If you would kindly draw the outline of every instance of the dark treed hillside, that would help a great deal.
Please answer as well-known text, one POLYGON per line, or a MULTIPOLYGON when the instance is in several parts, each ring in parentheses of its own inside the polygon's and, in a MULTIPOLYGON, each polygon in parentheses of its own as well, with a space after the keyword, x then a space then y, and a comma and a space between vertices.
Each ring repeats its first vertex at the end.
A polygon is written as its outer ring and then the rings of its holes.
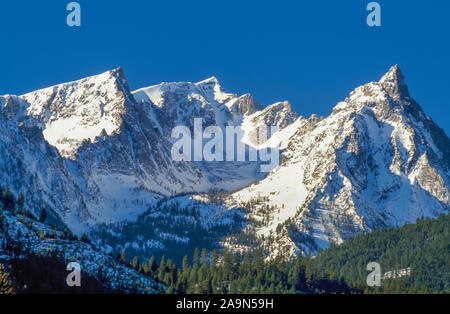
POLYGON ((113 257, 91 244, 89 239, 84 233, 79 239, 66 229, 62 229, 49 223, 45 210, 37 217, 23 207, 25 197, 21 192, 17 199, 7 188, 0 195, 0 293, 15 293, 36 294, 73 293, 77 294, 96 293, 150 293, 158 291, 165 292, 164 287, 157 284, 155 280, 131 268, 128 264, 114 261, 113 257), (69 287, 65 281, 69 273, 67 266, 69 262, 76 262, 81 266, 82 287, 69 287))
MULTIPOLYGON (((220 251, 196 250, 190 259, 186 255, 178 266, 174 263, 171 256, 163 256, 158 264, 154 256, 147 260, 143 260, 124 251, 117 258, 116 266, 125 265, 160 284, 147 291, 161 293, 291 293, 450 293, 450 216, 446 214, 434 219, 420 219, 414 224, 408 224, 399 228, 387 228, 359 235, 338 246, 333 245, 328 249, 320 252, 314 257, 297 257, 293 261, 282 256, 267 261, 264 254, 258 250, 241 254, 220 251), (365 282, 369 272, 366 268, 369 262, 379 262, 382 273, 411 267, 411 275, 402 278, 382 280, 382 287, 369 288, 365 282)), ((77 291, 69 290, 64 286, 65 262, 56 256, 27 253, 25 258, 11 258, 5 267, 0 268, 0 293, 22 292, 51 293, 106 293, 115 291, 108 287, 110 278, 103 276, 92 277, 84 275, 86 285, 83 290, 77 291)), ((17 200, 6 190, 0 200, 5 211, 0 216, 0 230, 6 231, 8 219, 18 224, 38 224, 35 218, 25 212, 21 216, 15 208, 15 204, 21 204, 22 195, 17 200)), ((19 242, 9 239, 2 247, 7 252, 12 252, 21 246, 19 242)), ((124 286, 123 290, 133 294, 133 289, 124 286)), ((20 250, 11 255, 17 256, 25 253, 20 250)), ((79 242, 90 242, 87 238, 79 242)))
POLYGON ((399 228, 387 228, 383 230, 378 230, 368 234, 363 234, 348 240, 340 246, 333 246, 317 255, 312 261, 314 272, 318 275, 337 280, 343 280, 350 286, 365 290, 365 292, 400 293, 450 292, 450 215, 440 215, 437 220, 429 219, 420 219, 414 224, 408 224, 399 228), (411 267, 411 276, 383 281, 381 288, 368 288, 366 284, 367 271, 366 267, 369 262, 378 262, 381 266, 382 273, 394 270, 398 270, 411 267))
POLYGON ((280 257, 266 262, 259 251, 241 255, 229 253, 220 254, 214 251, 210 254, 204 250, 200 253, 197 249, 190 264, 187 256, 183 259, 182 269, 176 269, 175 265, 166 262, 164 257, 159 268, 156 264, 154 274, 169 287, 169 292, 176 291, 183 293, 385 293, 450 293, 449 229, 450 215, 442 215, 437 219, 419 219, 416 224, 409 224, 399 228, 388 228, 368 234, 362 234, 338 246, 333 246, 314 257, 299 257, 291 262, 280 257), (378 262, 381 266, 381 274, 391 270, 398 270, 411 267, 411 275, 401 278, 383 280, 380 288, 369 288, 365 282, 369 273, 366 269, 369 262, 378 262))

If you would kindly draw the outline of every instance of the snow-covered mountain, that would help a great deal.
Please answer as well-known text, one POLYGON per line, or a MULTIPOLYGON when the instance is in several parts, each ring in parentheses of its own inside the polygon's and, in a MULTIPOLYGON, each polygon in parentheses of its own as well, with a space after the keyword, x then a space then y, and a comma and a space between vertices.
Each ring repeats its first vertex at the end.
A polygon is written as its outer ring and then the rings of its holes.
POLYGON ((359 232, 368 231, 384 226, 397 226, 414 221, 420 217, 434 217, 450 209, 449 187, 450 151, 450 140, 445 134, 422 110, 410 96, 402 74, 398 66, 394 66, 379 82, 373 82, 358 88, 344 101, 335 106, 331 115, 321 120, 315 116, 301 120, 283 155, 283 162, 264 179, 232 194, 227 201, 229 207, 242 206, 250 208, 250 217, 260 223, 252 229, 272 254, 292 254, 306 253, 327 247, 330 243, 339 243, 359 232))
POLYGON ((153 202, 161 198, 191 192, 206 192, 213 188, 230 190, 244 186, 252 182, 258 177, 256 164, 249 163, 229 164, 224 167, 202 163, 186 162, 174 162, 171 156, 171 130, 177 125, 192 126, 193 118, 202 118, 204 125, 224 125, 233 118, 239 119, 255 111, 260 106, 247 95, 241 97, 223 92, 216 79, 212 78, 196 84, 188 83, 166 83, 131 93, 121 69, 116 69, 99 75, 33 92, 22 96, 0 96, 2 131, 0 137, 0 151, 3 157, 0 163, 2 174, 0 181, 3 186, 10 184, 12 192, 28 191, 27 207, 38 212, 43 208, 51 208, 57 216, 79 234, 86 229, 88 225, 132 219, 142 212, 153 202), (226 105, 230 101, 230 110, 226 105))
POLYGON ((143 106, 138 106, 129 90, 121 68, 97 76, 44 89, 21 96, 5 96, 0 98, 2 127, 0 146, 3 156, 1 163, 3 185, 10 184, 13 192, 26 191, 31 197, 27 201, 27 208, 50 208, 77 233, 81 233, 88 223, 116 221, 126 219, 140 212, 146 205, 166 194, 173 194, 207 185, 201 173, 195 166, 185 163, 174 164, 170 156, 170 144, 156 132, 157 128, 144 111, 143 106))
MULTIPOLYGON (((189 215, 190 204, 180 217, 202 232, 208 233, 216 227, 228 232, 207 236, 213 242, 238 249, 261 245, 273 254, 283 253, 287 255, 314 252, 332 242, 339 243, 361 231, 369 231, 382 226, 397 226, 424 216, 435 216, 449 210, 450 140, 411 97, 399 67, 395 66, 378 82, 373 82, 358 88, 344 101, 335 106, 331 115, 325 118, 314 115, 308 118, 298 116, 287 101, 263 107, 248 94, 240 96, 224 91, 215 77, 196 83, 164 83, 131 92, 121 68, 74 82, 62 84, 20 96, 0 96, 0 172, 0 184, 9 187, 16 194, 22 191, 26 196, 26 207, 38 214, 44 208, 50 209, 53 219, 65 224, 77 234, 91 230, 96 241, 106 247, 110 245, 100 238, 105 226, 116 234, 126 223, 139 217, 144 224, 149 219, 156 230, 155 206, 181 200, 185 205, 193 202, 202 214, 189 215), (243 161, 174 161, 171 154, 173 127, 184 126, 193 131, 195 127, 195 119, 201 119, 203 126, 236 127, 244 134, 238 140, 257 150, 279 147, 282 152, 280 164, 267 173, 260 171, 261 162, 243 161), (269 126, 277 126, 276 133, 266 132, 269 126), (243 209, 246 223, 241 222, 243 209)), ((141 231, 114 242, 116 251, 131 245, 137 250, 163 249, 166 238, 187 240, 180 230, 169 233, 165 224, 163 232, 152 232, 153 239, 146 239, 141 231)))
MULTIPOLYGON (((105 288, 115 291, 142 293, 149 293, 153 291, 158 291, 159 284, 152 278, 141 273, 125 264, 118 261, 103 251, 90 244, 75 239, 65 231, 60 230, 53 227, 30 218, 25 215, 20 215, 6 210, 0 212, 0 263, 7 264, 13 259, 20 259, 27 260, 29 255, 54 256, 61 259, 66 263, 77 262, 80 266, 83 272, 99 280, 106 279, 105 288)), ((163 285, 162 289, 167 289, 163 285)))

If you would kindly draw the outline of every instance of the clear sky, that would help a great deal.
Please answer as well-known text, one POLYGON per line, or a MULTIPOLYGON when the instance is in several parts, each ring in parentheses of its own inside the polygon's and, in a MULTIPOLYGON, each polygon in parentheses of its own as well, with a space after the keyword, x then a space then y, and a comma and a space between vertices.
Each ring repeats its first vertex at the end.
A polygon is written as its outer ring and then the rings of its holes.
POLYGON ((59 83, 74 80, 122 66, 133 90, 165 81, 198 81, 215 75, 227 91, 241 94, 249 92, 264 106, 282 100, 289 100, 300 115, 308 116, 313 113, 328 115, 335 104, 346 97, 351 90, 369 81, 377 80, 394 64, 400 64, 412 95, 432 118, 450 135, 450 19, 450 1, 386 0, 380 1, 382 12, 382 27, 370 28, 366 23, 368 0, 317 1, 185 0, 181 1, 169 0, 123 1, 79 0, 82 10, 82 27, 72 29, 66 25, 66 0, 36 0, 32 1, 0 1, 0 94, 20 94, 59 83))

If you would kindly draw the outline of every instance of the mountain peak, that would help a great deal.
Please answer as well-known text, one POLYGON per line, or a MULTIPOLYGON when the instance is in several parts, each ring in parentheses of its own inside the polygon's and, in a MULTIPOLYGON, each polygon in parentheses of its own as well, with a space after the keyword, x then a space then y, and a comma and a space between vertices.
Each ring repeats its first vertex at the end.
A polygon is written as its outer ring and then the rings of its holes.
POLYGON ((399 65, 397 64, 393 66, 392 66, 386 74, 380 79, 380 83, 391 82, 395 82, 399 84, 404 84, 404 77, 399 65))
POLYGON ((263 108, 260 104, 256 102, 252 96, 252 95, 247 93, 230 101, 226 103, 226 105, 231 113, 242 115, 250 115, 254 113, 263 109, 263 108))
POLYGON ((103 73, 78 80, 57 85, 26 94, 20 97, 30 105, 27 109, 27 114, 42 125, 44 138, 52 146, 56 147, 63 157, 74 159, 78 148, 86 141, 94 142, 104 129, 110 135, 117 133, 122 123, 122 116, 126 111, 126 104, 129 99, 129 90, 127 81, 121 67, 103 73))
POLYGON ((195 83, 196 87, 201 89, 207 93, 212 93, 212 96, 214 100, 220 103, 224 103, 229 100, 238 96, 236 95, 225 92, 221 85, 219 83, 218 79, 214 76, 211 77, 205 80, 195 83))
POLYGON ((406 85, 404 80, 404 76, 398 64, 392 66, 388 72, 381 78, 379 82, 384 88, 392 98, 396 99, 401 98, 409 98, 409 94, 407 85, 406 85))
POLYGON ((218 77, 213 76, 211 77, 206 79, 202 81, 196 83, 196 85, 203 85, 212 84, 216 85, 220 83, 219 82, 217 78, 218 77))

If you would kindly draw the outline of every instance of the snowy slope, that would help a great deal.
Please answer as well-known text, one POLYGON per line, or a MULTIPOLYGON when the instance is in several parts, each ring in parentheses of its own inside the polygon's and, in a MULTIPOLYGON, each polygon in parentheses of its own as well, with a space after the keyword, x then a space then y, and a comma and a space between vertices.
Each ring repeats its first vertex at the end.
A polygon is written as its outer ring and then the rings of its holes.
POLYGON ((220 249, 222 238, 240 231, 246 224, 244 217, 245 213, 241 210, 231 210, 218 202, 215 196, 204 194, 200 195, 188 195, 171 198, 157 202, 133 222, 122 222, 97 226, 90 232, 90 237, 97 246, 110 248, 116 255, 125 250, 129 256, 138 256, 142 260, 148 260, 153 254, 159 258, 163 255, 168 256, 180 265, 184 255, 191 255, 195 248, 220 249))
MULTIPOLYGON (((346 99, 335 106, 331 115, 325 118, 314 115, 308 118, 300 117, 285 100, 263 108, 248 94, 240 96, 224 91, 215 77, 196 83, 187 82, 163 83, 131 92, 121 68, 74 82, 66 83, 20 96, 0 96, 0 186, 5 187, 8 183, 13 193, 26 192, 26 207, 38 214, 42 208, 51 209, 52 219, 66 225, 77 234, 111 227, 119 233, 121 228, 128 228, 127 238, 120 239, 110 236, 116 250, 126 246, 139 248, 164 247, 166 239, 160 234, 148 235, 132 230, 149 208, 176 200, 189 203, 208 215, 197 215, 195 211, 183 212, 183 219, 214 241, 240 250, 262 244, 273 256, 279 253, 287 255, 315 252, 332 242, 339 243, 362 231, 369 231, 382 226, 398 226, 424 216, 432 217, 449 210, 450 140, 411 97, 399 67, 395 66, 378 82, 369 83, 356 89, 346 99), (238 140, 261 152, 268 148, 280 148, 280 164, 273 167, 269 173, 260 170, 261 161, 174 161, 171 154, 173 127, 186 125, 192 132, 195 119, 201 119, 203 126, 235 127, 244 134, 238 140), (205 221, 212 221, 214 226, 242 226, 241 230, 212 233, 205 221), (241 223, 242 207, 247 212, 245 225, 241 223), (205 201, 195 203, 192 198, 204 198, 209 191, 205 201)), ((153 224, 170 216, 170 211, 148 216, 153 224)), ((181 233, 166 232, 169 238, 186 240, 181 233)), ((94 237, 107 248, 106 239, 94 237)))
POLYGON ((0 149, 4 157, 0 162, 0 167, 4 170, 0 179, 3 185, 9 184, 16 195, 21 191, 30 196, 27 202, 27 207, 38 212, 43 208, 50 208, 75 232, 79 234, 96 222, 112 222, 125 219, 131 219, 144 211, 147 205, 165 195, 171 195, 208 186, 196 166, 185 163, 174 164, 170 156, 170 144, 155 132, 156 127, 137 104, 129 90, 121 68, 79 81, 59 85, 20 96, 1 96, 1 116, 3 130, 0 140, 0 149))
POLYGON ((295 135, 291 139, 283 156, 283 163, 264 179, 232 194, 228 201, 230 207, 249 206, 248 202, 261 197, 264 201, 252 206, 249 218, 261 221, 268 215, 269 219, 255 229, 257 235, 265 238, 264 243, 274 255, 280 252, 291 254, 305 253, 327 247, 330 242, 339 243, 361 231, 369 231, 382 226, 398 226, 408 222, 413 222, 420 217, 434 217, 450 209, 449 190, 449 139, 431 120, 410 96, 399 67, 395 66, 378 82, 370 83, 356 89, 345 101, 338 104, 330 116, 322 120, 314 116, 301 122, 295 135), (267 215, 259 213, 263 207, 271 207, 267 215))
POLYGON ((101 250, 89 244, 73 239, 63 232, 48 225, 20 215, 14 215, 12 212, 0 210, 0 263, 7 264, 11 258, 21 258, 26 259, 28 254, 46 255, 55 254, 67 263, 74 262, 79 264, 82 271, 100 280, 103 278, 107 279, 108 288, 115 290, 120 290, 126 292, 135 290, 139 293, 149 293, 153 290, 158 290, 158 285, 153 279, 138 272, 116 261, 110 256, 101 250), (20 250, 14 249, 15 244, 20 244, 20 250), (44 238, 40 237, 42 232, 44 238))
POLYGON ((122 115, 126 112, 125 105, 126 92, 123 91, 127 83, 118 71, 110 71, 100 75, 91 77, 74 82, 58 85, 24 95, 20 97, 31 105, 27 108, 27 114, 43 125, 42 129, 45 140, 52 146, 56 147, 63 157, 75 159, 75 153, 85 141, 94 142, 104 130, 109 137, 119 132, 122 121, 122 115))
MULTIPOLYGON (((276 126, 280 132, 295 122, 298 117, 287 102, 275 104, 264 108, 254 100, 250 94, 239 96, 224 91, 215 76, 197 83, 183 82, 162 83, 132 92, 136 100, 141 105, 157 126, 162 135, 170 142, 174 143, 176 139, 171 138, 172 129, 177 126, 186 126, 194 135, 194 119, 201 119, 203 130, 210 126, 217 126, 222 128, 224 148, 226 143, 226 126, 233 126, 243 132, 243 137, 236 139, 255 149, 262 149, 266 147, 275 147, 283 140, 278 137, 278 133, 272 134, 266 134, 265 127, 270 126, 276 126), (256 139, 260 133, 264 138, 256 139)), ((231 191, 245 186, 266 176, 266 172, 260 173, 260 162, 251 162, 247 157, 245 162, 206 162, 200 161, 194 162, 215 190, 222 190, 231 191)), ((292 129, 289 134, 284 134, 283 138, 293 134, 292 129)), ((196 192, 207 192, 208 190, 197 189, 196 192)), ((202 144, 202 149, 207 144, 206 138, 202 144)), ((191 158, 194 160, 194 153, 191 158)))
MULTIPOLYGON (((207 192, 211 190, 232 190, 243 187, 267 175, 259 172, 259 162, 177 162, 172 159, 171 148, 174 141, 170 135, 175 126, 184 125, 193 128, 193 118, 201 118, 205 128, 209 125, 217 125, 223 128, 230 124, 239 126, 244 118, 263 108, 249 95, 239 96, 223 91, 215 77, 196 83, 164 83, 131 93, 121 68, 102 74, 32 92, 21 96, 0 96, 0 119, 2 123, 2 131, 0 135, 0 150, 2 154, 0 184, 8 185, 16 195, 21 191, 28 195, 27 207, 39 214, 42 208, 53 209, 54 218, 66 224, 79 235, 98 223, 111 223, 133 219, 146 210, 149 205, 162 198, 187 193, 207 192)), ((288 126, 290 120, 282 124, 288 126)))

